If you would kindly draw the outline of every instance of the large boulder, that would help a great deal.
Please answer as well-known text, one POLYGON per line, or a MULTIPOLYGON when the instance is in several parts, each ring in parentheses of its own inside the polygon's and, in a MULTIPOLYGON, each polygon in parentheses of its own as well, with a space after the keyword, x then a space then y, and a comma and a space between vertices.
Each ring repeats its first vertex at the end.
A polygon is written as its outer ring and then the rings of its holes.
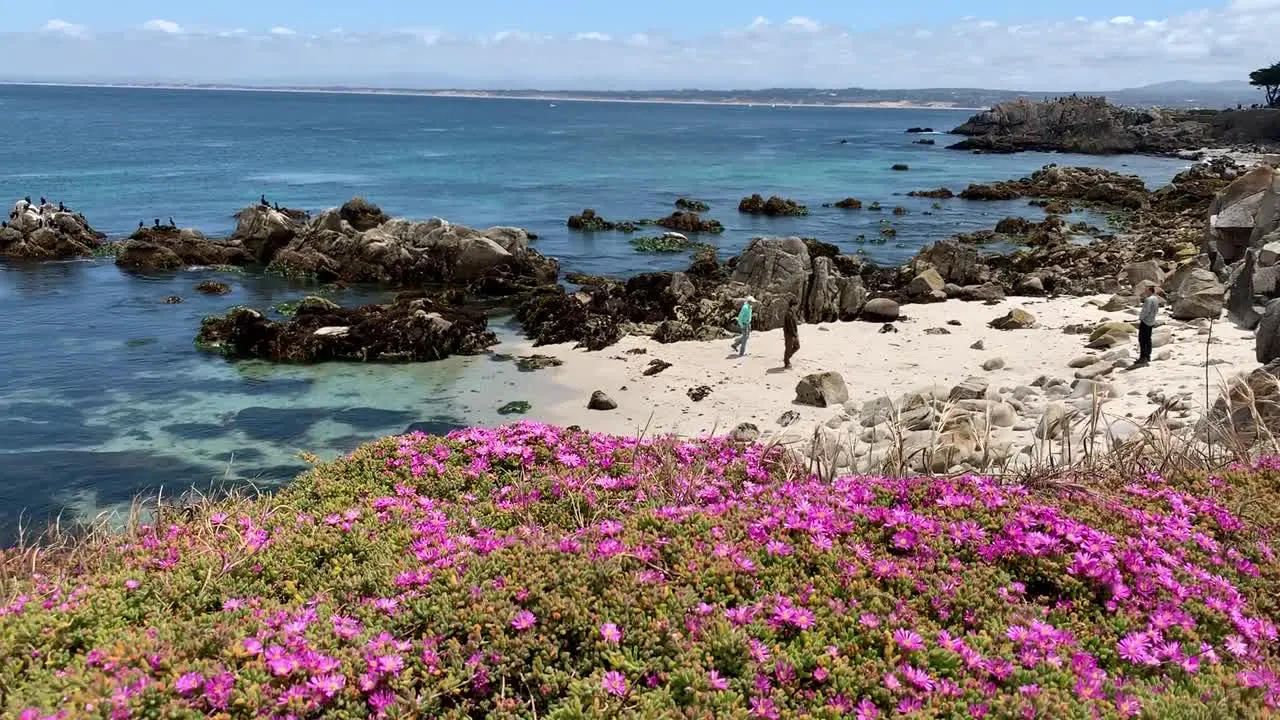
POLYGON ((499 341, 488 328, 484 313, 469 311, 419 293, 406 293, 387 305, 371 305, 348 309, 328 303, 304 303, 299 305, 293 318, 287 322, 272 321, 256 310, 237 307, 224 316, 205 318, 196 339, 197 347, 234 359, 253 358, 286 363, 314 363, 328 361, 399 362, 440 360, 451 355, 476 355, 499 341))
POLYGON ((808 215, 808 208, 792 200, 776 196, 771 196, 766 199, 759 194, 754 194, 741 200, 738 208, 739 212, 747 214, 755 214, 769 216, 799 216, 808 215))
POLYGON ((180 229, 170 226, 140 228, 124 242, 116 256, 116 265, 133 269, 164 269, 183 266, 245 265, 255 261, 253 257, 240 240, 211 240, 198 231, 191 229, 180 229))
POLYGON ((1226 289, 1218 278, 1212 271, 1201 268, 1193 268, 1182 274, 1176 286, 1172 291, 1171 315, 1176 319, 1185 320, 1202 318, 1215 319, 1220 317, 1225 306, 1226 289))
POLYGON ((807 246, 800 238, 759 238, 752 241, 740 255, 730 277, 731 281, 744 283, 758 297, 765 294, 783 294, 800 298, 806 295, 812 264, 807 246))
POLYGON ((279 209, 261 204, 244 208, 236 214, 237 226, 232 236, 232 240, 241 243, 257 263, 267 265, 273 260, 276 253, 294 240, 306 225, 307 216, 304 212, 286 209, 279 209))
POLYGON ((1280 173, 1273 168, 1263 165, 1248 171, 1218 193, 1209 208, 1208 250, 1217 252, 1227 263, 1241 258, 1248 247, 1262 247, 1266 236, 1280 228, 1280 173))
MULTIPOLYGON (((326 211, 303 227, 293 230, 296 236, 272 255, 271 268, 284 274, 353 282, 371 282, 399 285, 445 284, 470 286, 484 294, 499 296, 528 291, 537 286, 553 282, 558 274, 558 263, 528 248, 529 233, 517 228, 499 227, 481 231, 436 218, 423 223, 394 218, 371 226, 374 221, 385 217, 378 208, 362 201, 351 201, 339 211, 326 211), (360 230, 352 220, 367 229, 360 230)), ((281 212, 266 216, 268 209, 259 209, 254 214, 284 223, 281 212)), ((289 230, 279 226, 282 238, 289 230)))
POLYGON ((89 256, 100 246, 105 236, 91 228, 83 216, 59 205, 33 205, 25 200, 19 200, 10 211, 4 227, 0 227, 0 257, 40 260, 60 259, 89 256))
POLYGON ((1198 427, 1201 437, 1225 443, 1232 448, 1246 451, 1271 445, 1280 433, 1280 360, 1274 359, 1262 367, 1229 383, 1224 394, 1220 396, 1198 427))
POLYGON ((1267 304, 1256 330, 1256 339, 1255 344, 1256 358, 1259 363, 1268 364, 1280 358, 1280 299, 1274 299, 1267 304))
POLYGON ((1257 251, 1251 248, 1246 251, 1245 258, 1235 271, 1230 283, 1230 287, 1227 308, 1229 316, 1243 328, 1252 329, 1257 326, 1260 316, 1255 309, 1253 300, 1254 294, 1254 279, 1257 267, 1257 251))
POLYGON ((836 372, 826 372, 818 374, 810 374, 798 382, 796 389, 796 403, 822 408, 842 405, 849 400, 847 387, 841 375, 836 372))
POLYGON ((378 206, 360 197, 356 197, 342 205, 339 211, 340 218, 350 224, 356 231, 364 231, 372 229, 386 222, 391 219, 378 206))

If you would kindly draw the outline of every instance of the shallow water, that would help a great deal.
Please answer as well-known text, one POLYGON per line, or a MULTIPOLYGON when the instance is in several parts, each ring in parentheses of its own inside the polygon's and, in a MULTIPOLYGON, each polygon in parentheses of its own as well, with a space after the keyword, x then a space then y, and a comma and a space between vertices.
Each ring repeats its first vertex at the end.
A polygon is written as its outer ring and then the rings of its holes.
MULTIPOLYGON (((924 244, 958 232, 987 228, 1006 214, 1039 215, 1023 203, 973 203, 907 198, 905 192, 1023 176, 1048 162, 1096 164, 1141 175, 1151 186, 1166 182, 1186 162, 1146 157, 1092 158, 1042 155, 986 156, 944 150, 946 135, 933 147, 914 145, 906 127, 951 128, 966 117, 952 111, 807 109, 567 103, 388 96, 0 87, 0 141, 7 149, 0 201, 41 195, 81 210, 96 228, 117 236, 156 217, 217 234, 231 232, 234 212, 264 194, 286 206, 319 209, 364 194, 392 214, 423 218, 435 215, 473 225, 521 225, 539 233, 538 249, 561 259, 565 270, 618 273, 683 267, 688 257, 636 255, 623 234, 570 234, 563 220, 587 206, 614 220, 663 216, 681 194, 707 201, 729 231, 710 240, 730 254, 758 235, 812 235, 881 262, 900 262, 924 244), (809 217, 773 220, 737 214, 737 200, 750 192, 778 193, 810 205, 809 217), (849 195, 883 203, 886 213, 849 212, 819 207, 849 195), (876 237, 881 219, 893 221, 899 237, 885 245, 857 243, 856 236, 876 237), (888 214, 896 204, 911 210, 905 218, 888 214), (911 165, 909 173, 888 170, 899 161, 911 165)), ((124 502, 147 488, 202 485, 225 478, 270 484, 289 479, 302 467, 299 450, 330 457, 368 440, 421 423, 432 429, 500 421, 495 409, 538 380, 482 357, 411 366, 330 365, 302 368, 228 362, 196 352, 191 343, 202 317, 241 303, 264 308, 305 295, 305 286, 251 274, 219 275, 235 289, 223 298, 195 294, 194 284, 216 273, 196 270, 153 276, 122 273, 107 260, 0 266, 0 537, 10 535, 21 507, 38 517, 64 507, 81 514, 124 502), (179 306, 159 302, 173 293, 187 299, 179 306)), ((338 303, 376 299, 380 293, 357 289, 332 296, 338 303)))

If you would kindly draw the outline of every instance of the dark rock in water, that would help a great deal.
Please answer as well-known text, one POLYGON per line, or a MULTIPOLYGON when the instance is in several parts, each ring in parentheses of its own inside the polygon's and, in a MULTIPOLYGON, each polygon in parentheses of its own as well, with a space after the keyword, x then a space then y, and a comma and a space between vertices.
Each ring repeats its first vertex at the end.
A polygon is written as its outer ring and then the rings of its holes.
POLYGON ((276 362, 309 363, 332 361, 399 362, 439 360, 452 355, 476 355, 498 342, 488 328, 483 312, 467 310, 414 293, 405 293, 388 305, 369 305, 347 310, 321 298, 307 298, 300 303, 291 321, 283 323, 271 321, 256 310, 237 307, 224 316, 205 318, 195 342, 202 349, 221 353, 230 358, 258 358, 276 362))
POLYGON ((936 145, 936 141, 932 139, 921 139, 914 141, 914 144, 917 144, 931 146, 936 145))
POLYGON ((574 230, 589 232, 611 231, 634 232, 637 228, 637 224, 628 222, 618 223, 609 221, 600 216, 592 209, 584 209, 580 214, 570 216, 567 222, 567 227, 574 230))
POLYGON ((897 171, 907 171, 911 168, 906 164, 899 163, 891 166, 890 170, 897 171))
POLYGON ((922 191, 912 191, 907 194, 911 197, 919 197, 937 199, 950 199, 956 196, 949 188, 943 187, 932 190, 922 191))
POLYGON ((908 134, 933 133, 934 129, 930 127, 912 127, 905 131, 908 134))
POLYGON ((672 366, 672 364, 659 359, 652 359, 649 364, 642 374, 647 377, 659 374, 672 366))
POLYGON ((225 295, 231 292, 230 286, 221 282, 210 280, 200 282, 196 287, 196 290, 204 294, 219 295, 225 295))
POLYGON ((1212 144, 1212 126, 1202 118, 1175 111, 1121 108, 1110 104, 1104 97, 1073 96, 1038 102, 1022 99, 999 104, 972 117, 951 132, 969 137, 951 148, 1001 153, 1029 151, 1111 154, 1140 152, 1167 153, 1191 147, 1206 147, 1212 144))
POLYGON ((1022 217, 1006 217, 998 222, 995 227, 995 232, 1003 234, 1024 234, 1034 225, 1022 217))
POLYGON ((675 200, 675 207, 680 210, 691 212, 705 212, 710 210, 710 206, 704 202, 683 197, 675 200))
POLYGON ((697 213, 678 211, 669 216, 653 221, 657 225, 675 231, 683 233, 705 233, 716 234, 724 232, 724 227, 720 222, 713 219, 704 220, 697 213))
POLYGON ((523 356, 516 360, 516 365, 519 371, 524 372, 531 372, 542 369, 553 367, 558 367, 563 365, 563 361, 556 357, 536 354, 535 355, 523 356))
POLYGON ((505 404, 497 410, 500 415, 509 415, 524 414, 528 412, 533 406, 527 401, 513 401, 505 404))
POLYGON ((689 389, 686 394, 692 401, 699 402, 703 400, 711 394, 712 390, 709 386, 704 386, 693 387, 689 389))
POLYGON ((759 194, 754 194, 741 200, 738 209, 740 213, 770 216, 803 216, 809 214, 808 208, 790 199, 785 199, 778 196, 772 196, 766 199, 759 194))
POLYGON ((402 434, 421 433, 443 437, 456 430, 465 428, 465 426, 453 423, 436 421, 427 421, 410 424, 402 434))
POLYGON ((139 270, 158 269, 171 269, 188 266, 245 265, 255 261, 252 255, 239 240, 211 240, 198 231, 167 226, 139 228, 122 245, 116 256, 116 264, 122 268, 139 270))
POLYGON ((388 222, 391 218, 384 213, 378 206, 360 197, 355 197, 344 204, 339 211, 339 216, 359 232, 370 230, 388 222))
POLYGON ((179 296, 167 296, 161 301, 165 304, 181 304, 184 300, 179 296))
POLYGON ((610 411, 618 408, 617 403, 604 392, 597 390, 592 395, 588 403, 588 409, 598 411, 610 411))
POLYGON ((102 245, 105 235, 94 230, 82 215, 52 204, 34 205, 25 200, 19 200, 12 208, 5 226, 0 229, 0 257, 34 260, 48 260, 90 256, 102 245))
POLYGON ((857 210, 862 208, 863 206, 862 202, 856 198, 848 197, 834 203, 834 207, 841 209, 857 210))

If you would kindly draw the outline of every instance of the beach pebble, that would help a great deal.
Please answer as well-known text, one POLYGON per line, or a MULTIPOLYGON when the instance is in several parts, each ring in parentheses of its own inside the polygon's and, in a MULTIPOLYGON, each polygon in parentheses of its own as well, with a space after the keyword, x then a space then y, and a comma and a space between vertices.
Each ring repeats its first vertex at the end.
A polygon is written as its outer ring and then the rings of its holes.
POLYGON ((1088 367, 1099 361, 1096 355, 1086 355, 1084 356, 1077 357, 1068 362, 1068 367, 1072 369, 1078 369, 1088 367))
POLYGON ((985 379, 976 377, 972 377, 967 379, 952 389, 949 395, 949 399, 953 401, 976 399, 981 399, 985 398, 989 385, 985 379))
POLYGON ((971 349, 981 351, 985 349, 985 343, 980 339, 973 343, 970 347, 971 349))
POLYGON ((587 406, 589 410, 604 411, 609 411, 618 408, 617 403, 604 392, 597 390, 592 395, 587 406))
POLYGON ((800 414, 793 410, 787 410, 777 419, 777 424, 783 427, 787 427, 792 425, 796 422, 800 420, 800 414))
POLYGON ((1005 367, 1005 359, 998 357, 997 357, 986 360, 982 365, 983 370, 990 372, 1000 370, 1005 367))

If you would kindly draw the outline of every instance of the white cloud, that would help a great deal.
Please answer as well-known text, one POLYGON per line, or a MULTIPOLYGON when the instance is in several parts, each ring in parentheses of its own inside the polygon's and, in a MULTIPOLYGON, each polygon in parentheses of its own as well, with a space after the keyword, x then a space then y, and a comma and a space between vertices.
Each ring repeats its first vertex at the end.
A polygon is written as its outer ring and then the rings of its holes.
POLYGON ((822 29, 821 24, 809 18, 801 16, 791 17, 787 22, 787 25, 796 28, 810 32, 816 32, 822 29))
POLYGON ((700 36, 641 31, 535 34, 515 28, 479 37, 432 28, 289 35, 259 27, 241 34, 224 28, 186 28, 171 20, 153 20, 134 30, 91 33, 60 19, 32 32, 0 32, 0 45, 9 57, 22 57, 25 62, 0 68, 4 78, 46 81, 123 81, 252 82, 284 84, 354 84, 432 87, 527 87, 595 89, 696 87, 727 88, 794 86, 837 87, 976 87, 1059 90, 1091 90, 1134 86, 1162 80, 1244 80, 1250 70, 1275 62, 1274 38, 1280 34, 1280 0, 1224 0, 1217 7, 1139 20, 1133 17, 1025 19, 1013 27, 976 16, 952 22, 863 30, 798 16, 777 23, 761 17, 700 36), (166 42, 163 34, 182 34, 182 43, 166 42))
POLYGON ((54 18, 48 21, 43 28, 44 31, 49 32, 56 33, 72 37, 82 37, 86 34, 87 30, 85 26, 54 18))
POLYGON ((161 19, 154 19, 146 22, 141 26, 143 30, 171 34, 180 34, 184 32, 183 27, 177 23, 169 20, 161 19))
POLYGON ((296 35, 295 31, 287 27, 279 26, 271 28, 268 32, 272 35, 286 37, 296 35))

